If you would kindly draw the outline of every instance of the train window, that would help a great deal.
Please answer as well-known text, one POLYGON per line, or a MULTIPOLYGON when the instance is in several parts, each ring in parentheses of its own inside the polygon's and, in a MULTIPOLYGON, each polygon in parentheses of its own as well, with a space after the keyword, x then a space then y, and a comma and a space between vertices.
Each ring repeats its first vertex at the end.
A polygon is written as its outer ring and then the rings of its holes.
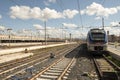
POLYGON ((96 33, 100 33, 98 32, 103 33, 104 33, 104 30, 100 29, 102 30, 98 29, 92 29, 91 32, 96 33))
POLYGON ((93 33, 92 36, 93 39, 96 40, 104 40, 105 39, 105 35, 101 33, 93 33))

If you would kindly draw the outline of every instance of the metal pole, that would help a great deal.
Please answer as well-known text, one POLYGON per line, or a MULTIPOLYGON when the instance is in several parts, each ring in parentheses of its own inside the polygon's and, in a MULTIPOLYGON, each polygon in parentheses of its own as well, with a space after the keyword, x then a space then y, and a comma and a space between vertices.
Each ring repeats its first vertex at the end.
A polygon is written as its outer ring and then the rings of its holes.
POLYGON ((47 43, 47 38, 46 33, 47 35, 46 30, 46 21, 44 21, 45 31, 45 46, 47 43))
POLYGON ((9 49, 10 47, 10 41, 11 37, 10 32, 12 29, 10 28, 6 30, 9 31, 9 37, 8 35, 9 39, 9 49))
POLYGON ((104 30, 104 18, 102 16, 102 24, 104 30))
POLYGON ((72 36, 71 32, 69 35, 70 35, 70 43, 71 41, 71 34, 72 36))
POLYGON ((31 32, 31 41, 32 39, 32 30, 31 32))
POLYGON ((62 25, 62 29, 61 27, 62 33, 61 37, 63 40, 63 23, 62 25))
POLYGON ((67 42, 67 38, 66 29, 65 32, 65 42, 67 42))
POLYGON ((107 35, 108 41, 109 43, 109 31, 107 31, 107 35))
POLYGON ((37 31, 38 37, 37 35, 38 38, 36 39, 40 40, 40 29, 36 29, 37 31))

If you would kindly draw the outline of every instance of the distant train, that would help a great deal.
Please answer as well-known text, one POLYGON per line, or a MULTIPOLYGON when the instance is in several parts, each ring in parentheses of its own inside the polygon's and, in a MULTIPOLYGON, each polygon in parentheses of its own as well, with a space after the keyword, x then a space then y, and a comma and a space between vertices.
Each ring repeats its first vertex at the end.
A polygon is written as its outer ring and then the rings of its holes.
POLYGON ((100 52, 107 51, 107 47, 108 41, 107 35, 104 29, 101 29, 96 28, 92 29, 88 32, 87 37, 87 45, 88 51, 93 52, 100 52))

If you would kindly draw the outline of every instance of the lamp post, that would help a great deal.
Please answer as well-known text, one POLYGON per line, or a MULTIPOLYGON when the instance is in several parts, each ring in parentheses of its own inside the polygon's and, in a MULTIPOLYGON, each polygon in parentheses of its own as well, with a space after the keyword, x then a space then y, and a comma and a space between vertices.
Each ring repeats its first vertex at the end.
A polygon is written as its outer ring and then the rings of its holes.
POLYGON ((69 34, 70 38, 70 43, 71 41, 72 37, 71 39, 72 34, 71 33, 69 34))
POLYGON ((61 39, 63 39, 63 25, 62 23, 61 32, 61 39))
POLYGON ((109 38, 109 31, 107 31, 107 33, 108 43, 110 41, 109 38))
POLYGON ((47 45, 47 38, 46 33, 47 35, 46 28, 46 21, 44 21, 45 31, 45 45, 47 45))
POLYGON ((65 29, 68 29, 64 27, 64 24, 62 24, 62 35, 63 41, 64 39, 66 43, 67 39, 67 33, 65 29), (63 34, 65 34, 64 36, 63 38, 63 34), (63 33, 63 31, 64 31, 64 32, 63 33))
POLYGON ((10 40, 11 38, 10 31, 13 29, 9 28, 7 30, 9 33, 9 37, 8 35, 9 41, 9 49, 10 47, 10 40))
POLYGON ((28 40, 32 40, 33 38, 32 30, 30 29, 25 29, 25 32, 30 34, 26 36, 28 37, 28 40))
POLYGON ((104 30, 104 18, 102 16, 102 24, 104 30))
POLYGON ((67 39, 66 30, 64 30, 65 32, 65 42, 67 42, 67 39))
POLYGON ((33 38, 33 36, 32 31, 31 33, 31 42, 33 38))
POLYGON ((39 38, 37 38, 39 42, 40 38, 40 29, 36 29, 37 31, 38 36, 37 34, 38 37, 39 38))

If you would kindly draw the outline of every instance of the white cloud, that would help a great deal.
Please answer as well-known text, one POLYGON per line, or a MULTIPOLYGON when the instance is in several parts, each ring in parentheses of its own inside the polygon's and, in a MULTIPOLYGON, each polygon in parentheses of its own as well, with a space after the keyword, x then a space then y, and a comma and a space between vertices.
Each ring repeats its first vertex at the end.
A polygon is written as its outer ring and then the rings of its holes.
POLYGON ((77 26, 77 25, 69 23, 63 23, 63 27, 64 26, 68 28, 76 28, 77 26))
POLYGON ((48 2, 52 3, 56 3, 56 0, 48 0, 48 2))
POLYGON ((17 35, 19 34, 15 31, 11 31, 11 35, 17 35))
POLYGON ((43 1, 46 6, 49 6, 50 5, 48 1, 43 1))
POLYGON ((29 36, 33 35, 33 31, 29 29, 21 29, 23 30, 18 30, 15 35, 24 36, 29 36))
POLYGON ((49 7, 50 3, 56 3, 56 0, 46 0, 48 1, 44 1, 44 3, 47 7, 48 5, 49 7))
POLYGON ((24 34, 30 34, 32 32, 30 30, 24 29, 20 31, 24 34))
POLYGON ((40 7, 35 7, 31 8, 28 6, 14 6, 10 7, 10 17, 14 19, 18 18, 21 19, 25 20, 26 19, 38 19, 44 21, 49 19, 53 19, 66 18, 73 18, 77 13, 78 15, 78 11, 76 10, 72 10, 68 9, 63 11, 64 12, 57 12, 56 10, 48 8, 47 7, 43 9, 38 8, 40 7))
POLYGON ((101 17, 96 17, 95 20, 97 20, 101 19, 101 17))
MULTIPOLYGON (((75 30, 74 29, 72 30, 73 32, 70 31, 66 29, 56 28, 56 27, 50 27, 50 26, 47 26, 47 30, 46 31, 47 32, 47 37, 48 37, 48 34, 50 38, 64 38, 65 39, 65 36, 67 38, 71 37, 69 35, 71 33, 72 34, 72 38, 85 38, 86 37, 86 34, 87 32, 84 32, 84 31, 81 32, 80 30, 75 30), (84 35, 80 34, 83 33, 84 35), (84 33, 83 32, 84 32, 84 33), (84 33, 85 33, 85 34, 84 33)), ((45 35, 45 32, 44 32, 45 30, 44 30, 44 27, 39 24, 35 24, 33 25, 35 28, 38 29, 38 30, 35 31, 34 32, 32 32, 32 35, 35 36, 33 35, 34 34, 42 38, 44 38, 45 35), (41 29, 39 30, 39 29, 41 29)), ((27 35, 27 36, 31 36, 31 32, 29 30, 23 29, 22 31, 19 31, 19 35, 27 35)))
POLYGON ((80 13, 81 15, 85 14, 85 10, 81 10, 80 13))
POLYGON ((14 19, 16 18, 25 19, 29 19, 30 17, 30 15, 29 15, 31 11, 30 8, 31 7, 25 6, 19 6, 21 7, 17 6, 14 6, 10 8, 11 12, 10 10, 10 17, 14 19))
POLYGON ((0 15, 0 19, 2 19, 2 15, 0 15))
POLYGON ((80 13, 76 10, 72 10, 68 9, 63 11, 64 16, 65 16, 69 18, 73 18, 76 14, 80 13))
POLYGON ((120 26, 119 22, 117 20, 116 22, 112 22, 110 23, 112 27, 113 26, 120 26))
POLYGON ((41 20, 56 19, 58 18, 62 18, 65 17, 61 14, 63 13, 57 12, 57 11, 53 9, 46 8, 42 10, 41 20))
POLYGON ((27 14, 30 18, 39 19, 40 19, 42 15, 40 14, 42 14, 42 10, 38 7, 33 7, 35 8, 32 8, 28 11, 31 12, 27 14))
POLYGON ((120 10, 120 6, 117 6, 117 9, 120 10))
POLYGON ((40 29, 44 29, 44 27, 38 24, 35 24, 32 26, 39 30, 40 29))
POLYGON ((85 14, 90 15, 103 16, 108 17, 109 15, 116 14, 118 11, 119 10, 118 7, 106 8, 104 7, 100 4, 93 2, 92 4, 86 7, 87 8, 80 11, 82 15, 85 14))
POLYGON ((119 36, 120 30, 120 29, 117 29, 113 27, 105 27, 106 33, 108 30, 110 35, 113 34, 119 36))
MULTIPOLYGON (((55 38, 57 38, 55 37, 60 38, 61 34, 61 29, 56 28, 54 27, 46 26, 47 30, 46 28, 47 37, 49 34, 49 37, 55 38)), ((35 24, 32 26, 36 28, 37 29, 38 29, 39 32, 42 38, 43 37, 44 39, 45 31, 44 33, 45 29, 44 31, 45 28, 39 24, 35 24)))
POLYGON ((5 27, 0 25, 0 30, 4 31, 6 28, 5 27))
POLYGON ((46 8, 42 10, 38 7, 31 8, 27 6, 12 6, 10 9, 10 17, 14 19, 19 18, 20 19, 24 19, 22 20, 27 19, 32 19, 32 18, 36 19, 45 20, 52 19, 63 18, 64 16, 63 17, 62 13, 55 11, 57 10, 46 8))

